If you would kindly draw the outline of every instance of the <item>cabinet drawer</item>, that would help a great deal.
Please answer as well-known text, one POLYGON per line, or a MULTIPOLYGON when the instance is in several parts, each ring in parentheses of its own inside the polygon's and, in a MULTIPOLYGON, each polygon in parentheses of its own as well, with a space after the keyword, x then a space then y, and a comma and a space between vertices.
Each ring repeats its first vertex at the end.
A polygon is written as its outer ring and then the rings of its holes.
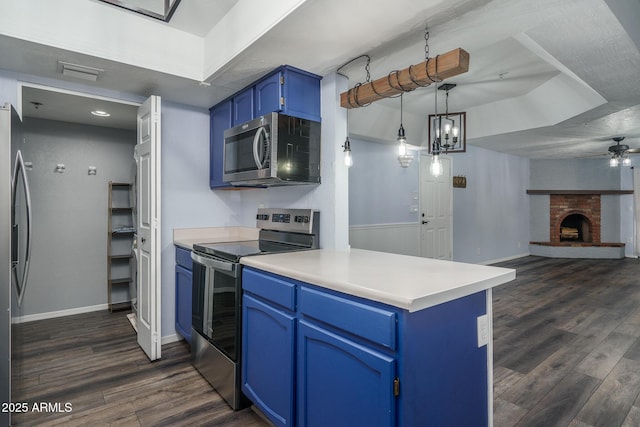
POLYGON ((176 264, 182 266, 190 271, 193 269, 192 266, 191 251, 180 247, 176 246, 176 264))
POLYGON ((271 302, 290 310, 295 311, 296 307, 296 284, 282 277, 245 267, 243 271, 242 287, 244 291, 249 292, 271 302))
POLYGON ((362 303, 305 287, 301 287, 299 297, 300 313, 306 317, 314 319, 332 326, 340 330, 393 350, 396 348, 396 322, 397 316, 394 312, 367 305, 362 303))

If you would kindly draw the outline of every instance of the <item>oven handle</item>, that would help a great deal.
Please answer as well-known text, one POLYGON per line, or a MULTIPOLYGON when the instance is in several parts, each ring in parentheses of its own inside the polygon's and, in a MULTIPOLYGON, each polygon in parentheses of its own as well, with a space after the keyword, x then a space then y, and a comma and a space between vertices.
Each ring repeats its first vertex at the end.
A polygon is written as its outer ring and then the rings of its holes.
POLYGON ((222 261, 217 260, 210 258, 201 256, 196 254, 197 253, 192 252, 191 255, 192 260, 196 262, 205 266, 205 267, 214 269, 219 271, 230 272, 235 278, 237 275, 236 268, 237 264, 232 262, 222 261))

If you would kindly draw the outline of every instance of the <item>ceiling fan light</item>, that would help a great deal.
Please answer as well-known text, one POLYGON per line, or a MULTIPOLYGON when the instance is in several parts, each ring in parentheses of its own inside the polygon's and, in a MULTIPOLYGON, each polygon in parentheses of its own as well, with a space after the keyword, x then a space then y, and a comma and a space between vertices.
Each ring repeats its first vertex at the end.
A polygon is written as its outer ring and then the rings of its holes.
POLYGON ((631 165, 631 161, 630 158, 627 157, 623 159, 622 164, 625 166, 629 166, 631 165))
POLYGON ((610 167, 617 167, 619 164, 619 160, 617 158, 613 157, 612 156, 609 163, 610 167))

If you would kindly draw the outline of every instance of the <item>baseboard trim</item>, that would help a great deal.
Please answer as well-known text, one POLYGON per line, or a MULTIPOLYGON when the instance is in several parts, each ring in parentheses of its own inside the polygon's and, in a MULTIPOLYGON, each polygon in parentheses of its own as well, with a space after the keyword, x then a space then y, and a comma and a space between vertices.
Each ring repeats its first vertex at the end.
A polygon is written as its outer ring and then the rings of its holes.
POLYGON ((521 253, 523 254, 519 254, 502 258, 492 260, 484 261, 477 264, 484 265, 489 265, 497 263, 509 261, 520 258, 525 257, 530 255, 530 253, 521 253))
POLYGON ((181 341, 183 338, 177 334, 173 334, 171 335, 163 336, 161 339, 161 344, 164 345, 176 342, 181 341))
POLYGON ((108 310, 108 304, 98 304, 100 305, 89 306, 70 309, 28 315, 16 317, 12 317, 12 323, 16 324, 23 323, 31 322, 32 321, 43 320, 80 314, 104 310, 108 310))

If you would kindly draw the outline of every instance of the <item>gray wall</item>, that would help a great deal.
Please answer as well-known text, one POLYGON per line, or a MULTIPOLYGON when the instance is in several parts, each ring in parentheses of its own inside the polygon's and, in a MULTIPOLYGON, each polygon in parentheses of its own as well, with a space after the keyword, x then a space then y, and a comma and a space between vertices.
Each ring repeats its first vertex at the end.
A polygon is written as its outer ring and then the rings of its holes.
POLYGON ((28 315, 107 304, 107 225, 108 181, 130 182, 136 131, 126 131, 107 128, 26 118, 23 129, 26 142, 21 147, 25 161, 33 163, 33 170, 28 172, 32 200, 33 230, 32 256, 29 282, 23 305, 22 315, 28 315), (63 163, 66 167, 65 173, 54 173, 57 163, 63 163), (97 166, 97 175, 88 175, 89 165, 97 166))
MULTIPOLYGON (((622 174, 629 173, 630 169, 626 167, 611 168, 606 156, 586 159, 559 159, 555 160, 541 159, 531 160, 531 168, 530 189, 547 190, 622 190, 622 174)), ((621 237, 621 230, 626 230, 627 218, 622 222, 621 209, 624 201, 628 200, 628 196, 612 195, 602 195, 601 200, 601 242, 625 242, 621 237)), ((549 241, 549 195, 536 195, 530 196, 531 230, 531 241, 549 241)))
POLYGON ((419 212, 410 212, 413 205, 419 209, 419 154, 413 151, 414 159, 409 168, 402 168, 397 159, 397 149, 396 145, 376 143, 353 138, 351 144, 354 161, 349 173, 349 186, 350 200, 349 205, 350 225, 365 225, 395 223, 414 223, 418 221, 419 212))
MULTIPOLYGON (((451 154, 452 175, 465 175, 467 179, 467 189, 453 188, 453 260, 462 262, 485 263, 527 254, 529 238, 529 200, 526 193, 529 183, 529 159, 500 153, 467 145, 467 153, 451 154)), ((396 158, 395 145, 386 145, 360 140, 352 140, 354 164, 350 171, 350 226, 418 223, 420 213, 410 213, 413 195, 419 196, 419 173, 418 156, 409 169, 400 168, 396 158)), ((406 234, 398 233, 394 238, 385 235, 385 239, 391 238, 406 239, 389 246, 407 245, 400 253, 413 253, 415 247, 419 247, 419 233, 414 232, 411 240, 406 238, 406 234)))
POLYGON ((528 244, 530 240, 529 223, 529 200, 526 193, 529 183, 529 159, 467 145, 467 153, 451 154, 453 170, 452 175, 464 175, 467 179, 467 188, 453 188, 453 248, 454 260, 458 261, 480 263, 528 254, 528 244))

